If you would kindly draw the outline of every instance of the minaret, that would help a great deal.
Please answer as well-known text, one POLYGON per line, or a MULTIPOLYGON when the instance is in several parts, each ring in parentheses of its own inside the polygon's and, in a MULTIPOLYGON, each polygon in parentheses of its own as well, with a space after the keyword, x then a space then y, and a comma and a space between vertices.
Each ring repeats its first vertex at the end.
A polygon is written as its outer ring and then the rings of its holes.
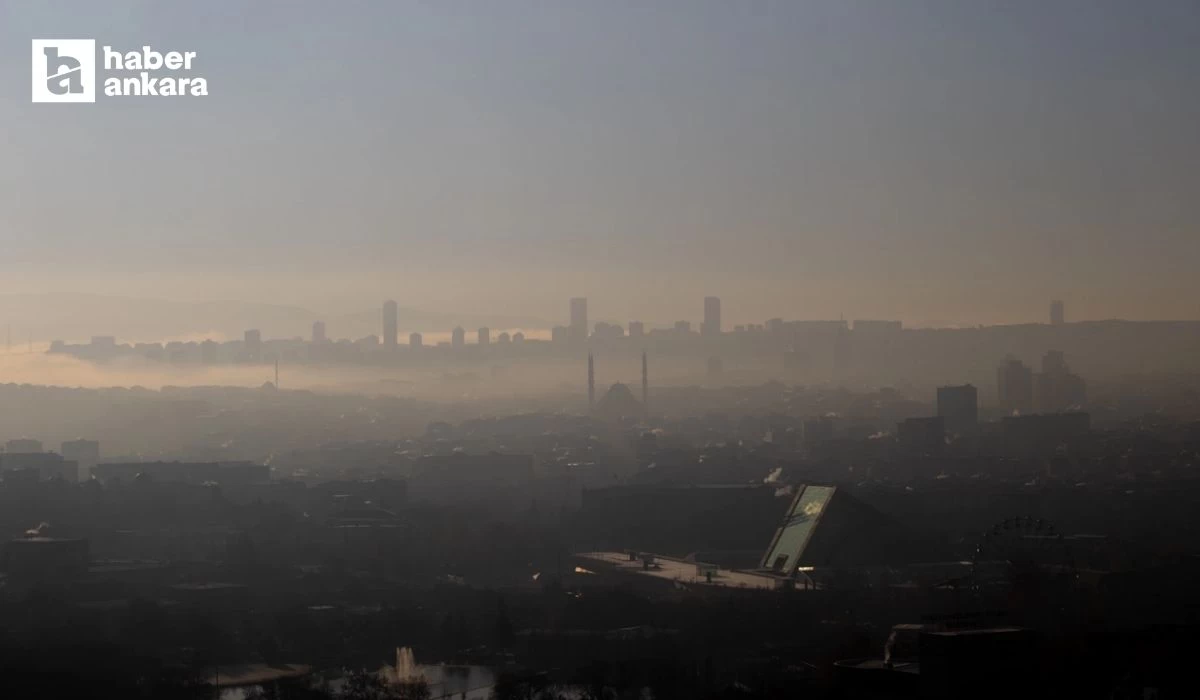
POLYGON ((589 352, 588 359, 588 389, 589 411, 590 413, 594 407, 595 390, 594 373, 594 362, 593 355, 589 352))
POLYGON ((642 404, 644 414, 648 416, 648 380, 647 357, 646 352, 643 350, 642 357, 642 404))

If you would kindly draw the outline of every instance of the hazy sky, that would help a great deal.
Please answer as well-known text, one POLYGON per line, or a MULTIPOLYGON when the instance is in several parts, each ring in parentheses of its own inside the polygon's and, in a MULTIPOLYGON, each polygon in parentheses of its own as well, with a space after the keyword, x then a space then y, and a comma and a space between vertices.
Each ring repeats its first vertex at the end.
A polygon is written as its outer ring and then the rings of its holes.
POLYGON ((590 296, 593 318, 699 319, 705 293, 722 296, 728 323, 788 318, 871 317, 989 323, 1044 319, 1049 298, 1063 297, 1071 318, 1199 318, 1200 308, 1200 3, 1190 0, 709 1, 415 2, 0 2, 0 293, 68 290, 177 299, 237 299, 305 304, 318 310, 359 308, 389 296, 418 309, 531 314, 565 321, 568 296, 590 296), (29 41, 33 38, 95 38, 100 45, 198 51, 195 73, 208 78, 210 97, 103 99, 93 105, 29 104, 29 41))

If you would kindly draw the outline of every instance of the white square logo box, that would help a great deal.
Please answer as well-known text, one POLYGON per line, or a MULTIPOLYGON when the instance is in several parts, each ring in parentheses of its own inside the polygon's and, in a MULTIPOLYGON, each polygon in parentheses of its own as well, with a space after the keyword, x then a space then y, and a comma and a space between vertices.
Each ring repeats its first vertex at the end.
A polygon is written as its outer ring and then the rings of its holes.
POLYGON ((57 40, 36 40, 32 41, 32 102, 55 103, 94 103, 96 98, 95 61, 95 40, 89 39, 57 40))

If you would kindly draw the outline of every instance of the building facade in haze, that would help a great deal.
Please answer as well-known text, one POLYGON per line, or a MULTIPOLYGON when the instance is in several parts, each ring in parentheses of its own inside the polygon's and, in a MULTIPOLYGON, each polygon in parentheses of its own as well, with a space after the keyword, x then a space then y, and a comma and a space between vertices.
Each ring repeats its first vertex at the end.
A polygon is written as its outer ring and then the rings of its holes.
POLYGON ((23 472, 27 474, 36 474, 36 480, 46 480, 54 478, 61 478, 70 483, 77 483, 79 479, 79 464, 73 460, 69 460, 54 452, 27 452, 25 453, 7 453, 0 455, 0 476, 8 481, 8 472, 23 472))
POLYGON ((588 336, 588 319, 587 298, 572 298, 570 301, 570 323, 569 327, 570 339, 572 343, 582 343, 586 341, 588 336))
POLYGON ((482 327, 477 330, 477 343, 481 346, 486 346, 490 344, 490 329, 486 327, 482 327))
POLYGON ((997 373, 998 402, 1001 409, 1007 413, 1017 412, 1023 414, 1030 413, 1033 409, 1033 376, 1032 369, 1019 360, 1010 358, 1002 364, 997 373))
POLYGON ((201 360, 203 364, 214 364, 218 361, 220 345, 214 341, 210 339, 204 341, 200 344, 201 360))
POLYGON ((39 440, 27 438, 9 439, 5 445, 5 452, 11 454, 24 454, 39 453, 43 452, 43 444, 39 440))
POLYGON ((723 374, 724 367, 722 358, 718 356, 713 356, 708 358, 707 363, 707 376, 710 381, 715 381, 720 379, 723 374))
POLYGON ((327 339, 325 322, 321 321, 317 321, 313 323, 312 332, 312 344, 320 344, 325 343, 327 339))
POLYGON ((385 348, 391 350, 396 348, 398 344, 398 307, 396 302, 392 300, 384 301, 382 313, 383 343, 385 348))
POLYGON ((943 418, 946 430, 951 433, 962 434, 974 431, 978 422, 978 400, 976 388, 971 384, 957 386, 945 386, 937 388, 937 415, 943 418))
POLYGON ((100 455, 100 445, 98 441, 81 439, 62 442, 61 453, 64 459, 76 462, 78 466, 78 478, 85 481, 90 477, 92 469, 99 463, 100 455))
POLYGON ((897 425, 897 439, 903 447, 925 451, 932 450, 939 450, 944 446, 946 429, 945 422, 942 416, 932 417, 914 417, 906 419, 897 425))
POLYGON ((701 333, 706 336, 713 336, 720 335, 722 331, 721 324, 721 302, 719 298, 711 296, 704 299, 704 320, 701 327, 701 333))
POLYGON ((899 333, 903 327, 901 321, 887 320, 873 320, 865 319, 863 320, 854 320, 852 328, 855 334, 871 334, 874 336, 880 336, 888 334, 899 333))
POLYGON ((262 338, 261 331, 254 329, 244 331, 244 339, 245 353, 248 360, 253 361, 257 361, 261 359, 262 355, 262 338))
POLYGON ((1065 317, 1064 302, 1060 300, 1055 300, 1051 302, 1050 309, 1050 321, 1051 325, 1057 326, 1065 324, 1065 317))
POLYGON ((1062 351, 1050 350, 1042 358, 1042 372, 1034 376, 1034 407, 1040 412, 1058 412, 1081 408, 1086 398, 1086 385, 1083 379, 1070 371, 1062 351))
POLYGON ((465 330, 460 326, 458 326, 453 329, 451 343, 452 348, 462 348, 465 344, 465 330))

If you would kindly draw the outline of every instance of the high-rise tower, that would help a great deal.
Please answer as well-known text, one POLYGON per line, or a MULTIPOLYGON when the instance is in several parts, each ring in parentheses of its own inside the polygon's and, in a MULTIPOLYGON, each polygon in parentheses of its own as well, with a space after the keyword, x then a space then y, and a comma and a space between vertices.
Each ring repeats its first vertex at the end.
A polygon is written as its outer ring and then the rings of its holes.
POLYGON ((1006 359, 997 372, 998 401, 1001 409, 1006 413, 1015 413, 1026 414, 1032 412, 1033 406, 1033 374, 1031 369, 1020 361, 1011 357, 1006 359))
POLYGON ((570 320, 569 331, 570 341, 575 344, 582 344, 587 341, 588 333, 588 321, 587 298, 572 298, 570 301, 570 320))
POLYGON ((383 338, 383 342, 385 349, 392 350, 396 349, 398 342, 398 307, 396 302, 392 300, 386 300, 383 305, 382 316, 383 338))
POLYGON ((1051 302, 1050 309, 1050 324, 1056 326, 1065 324, 1065 315, 1064 302, 1060 300, 1055 300, 1051 302))
POLYGON ((721 334, 721 303, 719 298, 711 296, 704 299, 704 320, 701 327, 701 334, 707 336, 716 336, 721 334))
POLYGON ((256 362, 261 359, 262 351, 262 335, 259 329, 252 329, 244 331, 244 346, 247 359, 256 362))

